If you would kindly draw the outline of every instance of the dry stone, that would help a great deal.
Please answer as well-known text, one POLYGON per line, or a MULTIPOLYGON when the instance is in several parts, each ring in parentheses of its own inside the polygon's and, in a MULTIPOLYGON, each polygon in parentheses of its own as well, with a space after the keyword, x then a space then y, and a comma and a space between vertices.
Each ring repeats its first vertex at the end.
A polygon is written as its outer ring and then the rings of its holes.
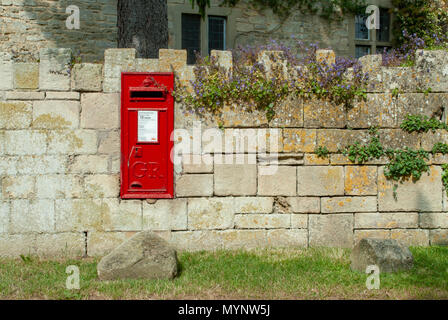
POLYGON ((387 273, 413 269, 413 255, 407 247, 395 240, 387 239, 379 239, 367 238, 361 240, 354 248, 351 255, 351 269, 365 273, 368 265, 375 265, 379 267, 380 271, 387 273))
POLYGON ((163 239, 150 231, 144 231, 137 234, 116 248, 106 256, 101 259, 97 266, 98 276, 100 280, 135 279, 173 279, 177 274, 177 255, 175 250, 163 239))

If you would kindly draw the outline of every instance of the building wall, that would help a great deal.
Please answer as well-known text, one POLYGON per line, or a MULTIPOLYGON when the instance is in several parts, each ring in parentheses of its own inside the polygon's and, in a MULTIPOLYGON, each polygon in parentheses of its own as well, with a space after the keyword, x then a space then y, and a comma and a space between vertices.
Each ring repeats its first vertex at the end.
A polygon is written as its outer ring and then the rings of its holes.
MULTIPOLYGON (((104 49, 117 47, 117 0, 81 0, 73 1, 63 0, 59 1, 45 0, 2 0, 0 10, 0 51, 12 53, 15 61, 36 62, 39 58, 38 49, 49 47, 57 48, 59 47, 72 48, 75 56, 80 56, 83 62, 99 62, 103 60, 104 49), (70 30, 66 28, 65 22, 68 16, 65 9, 70 5, 79 6, 81 25, 79 30, 70 30)), ((286 20, 273 14, 271 10, 258 11, 250 8, 245 0, 233 8, 219 7, 220 1, 213 1, 207 13, 211 15, 227 16, 227 50, 240 45, 266 44, 271 39, 279 40, 287 45, 295 45, 292 36, 307 43, 318 42, 322 47, 331 48, 340 56, 354 56, 354 18, 350 15, 339 21, 329 21, 316 15, 304 14, 298 11, 293 12, 286 20)), ((181 49, 181 13, 197 13, 197 8, 192 9, 189 0, 168 0, 169 38, 169 48, 181 49)), ((207 54, 206 20, 202 31, 202 53, 207 54)), ((371 3, 389 7, 389 0, 376 0, 371 3)))
MULTIPOLYGON (((175 71, 183 84, 193 79, 193 66, 186 66, 186 51, 161 50, 159 59, 135 59, 135 49, 106 49, 104 64, 78 64, 70 69, 71 53, 69 49, 45 49, 40 52, 40 63, 17 63, 5 52, 0 57, 0 255, 37 254, 51 256, 103 255, 139 230, 153 230, 182 250, 211 250, 225 248, 334 246, 350 247, 362 237, 394 238, 412 246, 448 243, 448 216, 447 197, 441 181, 441 165, 447 158, 438 154, 430 160, 430 171, 417 182, 408 181, 400 184, 394 197, 394 183, 385 179, 383 174, 386 158, 359 165, 352 163, 338 150, 358 139, 366 141, 370 126, 378 126, 383 146, 396 148, 406 146, 428 150, 437 142, 448 142, 447 131, 407 134, 398 128, 406 113, 433 116, 448 105, 448 55, 444 50, 419 53, 415 68, 383 68, 378 57, 367 57, 362 60, 376 86, 372 87, 365 102, 358 102, 350 109, 324 101, 303 101, 293 98, 283 101, 275 118, 268 124, 264 114, 240 112, 227 105, 219 118, 188 113, 181 104, 175 104, 175 128, 188 135, 175 137, 176 149, 182 156, 182 162, 175 165, 175 200, 119 200, 120 172, 120 75, 122 71, 175 71), (271 144, 255 152, 248 143, 234 150, 231 157, 244 153, 244 163, 221 163, 222 146, 204 138, 193 152, 180 147, 194 137, 198 124, 204 129, 214 129, 215 134, 231 137, 247 136, 268 137, 271 144), (332 152, 328 159, 317 158, 315 146, 325 146, 332 152), (269 156, 275 160, 278 167, 272 176, 264 174, 269 156), (200 164, 188 164, 191 154, 199 154, 200 164), (433 89, 431 93, 420 93, 427 85, 433 89), (401 88, 397 98, 392 92, 394 88, 401 88)), ((215 52, 221 64, 231 68, 231 52, 215 52)), ((278 61, 263 60, 267 67, 278 61)))

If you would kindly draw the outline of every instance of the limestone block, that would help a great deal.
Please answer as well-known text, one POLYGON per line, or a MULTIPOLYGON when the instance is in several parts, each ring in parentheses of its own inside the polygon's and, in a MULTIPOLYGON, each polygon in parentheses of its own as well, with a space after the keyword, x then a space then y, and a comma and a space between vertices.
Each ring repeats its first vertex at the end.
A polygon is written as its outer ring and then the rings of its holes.
POLYGON ((279 166, 274 174, 270 175, 263 175, 259 173, 258 178, 258 195, 273 196, 279 195, 284 196, 292 196, 296 195, 296 189, 297 183, 296 179, 297 175, 296 171, 296 167, 290 166, 279 166))
POLYGON ((14 63, 14 88, 19 89, 37 89, 39 86, 39 63, 14 63))
POLYGON ((277 229, 273 230, 267 230, 267 245, 274 247, 287 247, 292 248, 303 247, 307 247, 308 243, 308 234, 307 230, 299 229, 277 229))
POLYGON ((226 230, 220 233, 222 238, 223 249, 247 249, 265 247, 268 245, 267 240, 267 230, 226 230))
POLYGON ((10 53, 4 52, 0 52, 0 90, 12 90, 14 86, 13 85, 13 66, 12 57, 10 53))
POLYGON ((108 157, 103 155, 80 155, 74 157, 73 161, 68 165, 68 171, 72 173, 107 173, 108 167, 108 157))
POLYGON ((121 88, 121 72, 130 71, 132 70, 135 63, 135 57, 136 51, 134 48, 126 49, 117 49, 106 49, 104 53, 104 72, 103 91, 108 93, 115 92, 120 92, 121 88))
POLYGON ((303 100, 295 96, 288 96, 287 98, 277 103, 275 107, 275 114, 274 118, 270 122, 270 127, 283 127, 281 128, 291 127, 298 128, 303 127, 303 100))
POLYGON ((378 177, 378 195, 379 211, 438 211, 440 212, 442 208, 442 192, 441 171, 440 167, 432 166, 428 173, 423 173, 419 181, 415 182, 409 180, 403 183, 398 183, 398 187, 396 191, 396 198, 395 200, 393 189, 396 182, 386 179, 383 167, 379 168, 378 177))
POLYGON ((418 213, 412 212, 360 212, 355 214, 355 228, 360 229, 382 229, 405 228, 417 228, 419 219, 418 213))
POLYGON ((199 251, 208 250, 210 251, 222 249, 222 232, 213 230, 204 230, 202 231, 184 231, 172 232, 170 242, 177 250, 194 251, 199 251))
POLYGON ((330 161, 330 158, 328 157, 321 157, 316 154, 311 154, 307 153, 309 154, 305 154, 304 160, 304 164, 307 166, 314 165, 321 165, 319 166, 325 165, 329 165, 330 161))
POLYGON ((367 144, 371 137, 370 137, 367 131, 361 130, 347 130, 329 129, 324 130, 317 130, 317 146, 325 147, 331 152, 338 152, 343 149, 347 146, 352 144, 358 141, 362 144, 367 144))
POLYGON ((186 154, 182 156, 182 165, 184 173, 213 173, 213 156, 208 154, 209 155, 198 155, 186 154))
POLYGON ((219 159, 223 159, 222 158, 215 156, 214 163, 214 191, 216 195, 225 196, 233 195, 238 196, 255 195, 257 191, 257 167, 256 162, 252 162, 250 158, 243 155, 243 164, 237 164, 237 157, 230 156, 234 159, 233 164, 227 164, 219 159))
POLYGON ((48 140, 48 154, 67 154, 71 155, 76 154, 93 154, 97 152, 97 132, 93 130, 52 130, 47 132, 48 140))
POLYGON ((271 213, 273 210, 273 203, 274 199, 271 197, 235 197, 234 200, 234 213, 271 213))
POLYGON ((322 213, 329 213, 348 212, 346 213, 355 212, 373 212, 377 211, 377 198, 372 196, 368 196, 364 197, 341 197, 325 198, 321 198, 321 203, 322 213))
POLYGON ((31 123, 32 117, 32 107, 30 103, 24 102, 0 102, 0 129, 24 129, 29 127, 31 123))
POLYGON ((384 146, 382 147, 386 149, 390 148, 393 149, 397 149, 407 147, 415 149, 418 149, 420 145, 419 136, 418 132, 408 133, 400 129, 380 129, 380 143, 384 146))
POLYGON ((308 227, 308 215, 306 214, 292 214, 291 217, 291 228, 296 229, 307 229, 308 227))
POLYGON ((159 70, 162 72, 175 72, 180 70, 187 65, 187 50, 161 49, 159 51, 159 70))
POLYGON ((269 78, 274 77, 285 78, 288 76, 287 61, 285 57, 285 53, 282 51, 267 51, 261 50, 258 55, 258 62, 262 64, 264 67, 266 74, 269 78))
POLYGON ((82 109, 81 114, 81 128, 104 129, 114 129, 119 128, 120 122, 120 117, 119 113, 120 107, 120 98, 119 94, 113 93, 109 94, 97 93, 86 93, 81 95, 81 105, 82 109))
POLYGON ((54 204, 52 200, 24 200, 13 200, 11 206, 11 216, 9 232, 13 234, 35 232, 46 233, 55 231, 55 217, 54 204))
POLYGON ((10 208, 10 206, 9 202, 0 201, 0 234, 8 233, 9 229, 10 208))
POLYGON ((448 245, 448 229, 432 229, 434 230, 429 230, 430 244, 433 245, 444 245, 444 246, 448 245))
POLYGON ((46 155, 36 156, 33 155, 29 156, 21 156, 15 159, 15 168, 18 174, 24 175, 35 174, 40 174, 44 175, 49 174, 65 173, 67 165, 67 157, 60 155, 46 155))
POLYGON ((80 100, 80 93, 78 92, 58 92, 48 91, 50 92, 46 92, 45 96, 46 100, 80 100))
MULTIPOLYGON (((15 130, 9 131, 10 130, 4 132, 4 153, 10 155, 41 155, 46 153, 47 147, 47 138, 45 133, 40 131, 32 130, 15 130)), ((0 149, 1 152, 1 146, 0 149)))
POLYGON ((154 204, 149 204, 143 201, 143 229, 148 230, 187 230, 187 199, 175 199, 173 200, 159 200, 154 204))
POLYGON ((398 111, 399 109, 397 99, 393 98, 391 94, 376 93, 374 94, 368 94, 366 100, 356 101, 353 106, 347 110, 347 126, 350 128, 368 128, 372 127, 389 128, 397 127, 400 115, 398 111))
POLYGON ((42 129, 52 129, 75 128, 79 128, 79 116, 80 106, 79 102, 73 101, 35 101, 33 104, 33 122, 32 124, 33 128, 42 129))
POLYGON ((233 198, 210 198, 208 199, 202 198, 188 200, 188 228, 191 230, 218 229, 224 229, 233 228, 234 224, 234 213, 233 208, 234 202, 233 198))
POLYGON ((176 192, 176 196, 180 197, 201 196, 213 196, 213 175, 209 174, 186 174, 188 175, 183 175, 176 179, 176 184, 175 188, 176 192))
POLYGON ((70 81, 70 66, 72 57, 72 53, 71 49, 63 48, 54 49, 52 48, 45 48, 40 50, 39 54, 40 58, 39 71, 39 89, 42 90, 65 91, 69 91, 71 86, 70 81))
POLYGON ((16 175, 17 173, 17 164, 16 166, 17 158, 15 157, 0 157, 0 176, 5 175, 10 175, 8 176, 16 175))
POLYGON ((232 51, 211 50, 211 58, 216 60, 216 63, 221 67, 227 70, 232 70, 233 66, 233 64, 232 51))
POLYGON ((409 114, 426 116, 430 118, 433 117, 439 118, 442 114, 442 110, 443 110, 448 97, 448 93, 433 93, 429 94, 421 93, 405 93, 403 94, 399 94, 397 98, 395 98, 397 110, 397 125, 400 125, 406 117, 409 114))
POLYGON ((364 238, 388 239, 392 238, 391 237, 390 234, 390 230, 380 229, 382 230, 369 229, 367 230, 355 230, 354 233, 354 245, 364 238))
POLYGON ((333 50, 328 50, 320 49, 316 51, 316 61, 320 63, 326 64, 329 66, 333 65, 335 62, 336 56, 333 50))
POLYGON ((35 198, 35 176, 5 176, 2 181, 2 195, 3 199, 9 199, 30 198, 35 198))
POLYGON ((316 197, 289 197, 291 198, 287 198, 288 204, 290 205, 292 212, 297 213, 320 213, 320 198, 316 197))
POLYGON ((100 135, 100 139, 98 149, 98 153, 101 154, 119 154, 120 152, 120 132, 118 131, 110 131, 108 132, 102 132, 100 135))
POLYGON ((304 113, 304 128, 344 128, 346 125, 346 116, 345 107, 342 103, 338 105, 330 101, 314 99, 305 100, 303 105, 304 113))
POLYGON ((66 232, 64 233, 51 233, 37 234, 35 238, 35 244, 33 253, 40 257, 53 259, 58 257, 65 258, 78 258, 85 255, 85 237, 83 233, 79 232, 66 232))
POLYGON ((104 200, 111 210, 109 219, 105 219, 104 224, 104 230, 109 231, 139 231, 143 230, 142 225, 142 201, 138 200, 129 200, 109 199, 104 200))
POLYGON ((89 198, 115 198, 119 196, 119 191, 120 187, 119 176, 115 175, 95 174, 97 175, 87 175, 85 178, 85 196, 89 198))
POLYGON ((235 217, 235 228, 240 229, 269 229, 290 228, 291 224, 291 215, 285 214, 236 214, 235 217))
POLYGON ((402 243, 409 246, 429 246, 429 230, 413 229, 396 229, 391 231, 391 239, 399 240, 402 243))
POLYGON ((234 104, 232 105, 226 104, 222 109, 221 115, 219 120, 221 121, 223 127, 228 128, 244 128, 250 127, 250 128, 266 126, 268 125, 268 121, 266 115, 264 111, 257 110, 253 110, 246 107, 241 108, 241 105, 234 104))
POLYGON ((88 232, 87 243, 87 251, 88 255, 93 257, 102 256, 111 252, 115 248, 123 242, 133 236, 136 232, 101 232, 94 231, 88 232))
POLYGON ((83 190, 82 179, 80 176, 72 175, 43 175, 36 177, 36 190, 37 198, 42 199, 74 198, 80 198, 83 194, 83 190))
POLYGON ((5 95, 5 99, 8 100, 43 100, 45 97, 45 93, 43 92, 23 91, 7 91, 5 95))
POLYGON ((423 212, 421 213, 420 214, 420 227, 423 228, 435 229, 438 228, 447 228, 448 230, 448 212, 423 212))
POLYGON ((394 89, 399 89, 399 92, 414 92, 421 86, 418 80, 419 76, 417 72, 414 68, 408 67, 382 67, 382 81, 381 85, 383 91, 388 92, 393 92, 394 89))
POLYGON ((431 151, 433 147, 436 143, 448 143, 448 132, 444 130, 437 130, 434 132, 431 131, 424 133, 421 134, 421 148, 427 151, 431 151))
POLYGON ((21 254, 24 255, 30 255, 35 253, 37 245, 36 242, 36 234, 20 234, 12 235, 8 234, 0 235, 0 257, 10 257, 19 258, 21 254))
POLYGON ((301 196, 315 196, 338 195, 344 195, 344 180, 343 167, 333 166, 335 167, 315 166, 311 166, 309 167, 297 167, 298 195, 301 196))
POLYGON ((310 129, 283 129, 283 152, 314 152, 316 145, 316 138, 317 134, 316 130, 310 129))
POLYGON ((103 64, 83 63, 81 64, 75 64, 72 70, 71 89, 75 91, 90 91, 94 92, 103 90, 102 82, 103 74, 102 76, 103 64))
POLYGON ((353 214, 333 214, 328 215, 309 215, 309 245, 312 246, 345 247, 351 248, 353 244, 353 214))
POLYGON ((135 59, 135 72, 158 72, 159 70, 159 60, 157 59, 146 59, 139 58, 135 59))
POLYGON ((448 90, 448 55, 446 54, 446 50, 418 50, 416 54, 416 69, 417 71, 425 74, 425 80, 429 81, 432 91, 447 92, 448 90))
POLYGON ((371 166, 345 166, 345 195, 377 195, 377 167, 371 166))

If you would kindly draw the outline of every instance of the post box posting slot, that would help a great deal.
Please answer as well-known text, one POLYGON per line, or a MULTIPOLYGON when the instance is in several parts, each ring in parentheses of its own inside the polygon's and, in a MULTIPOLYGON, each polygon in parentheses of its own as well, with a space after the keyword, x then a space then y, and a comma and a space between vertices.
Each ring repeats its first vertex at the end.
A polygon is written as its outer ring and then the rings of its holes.
POLYGON ((127 199, 136 198, 170 198, 174 197, 173 174, 173 164, 170 157, 173 146, 171 139, 174 123, 174 101, 171 93, 174 83, 173 73, 122 73, 121 114, 121 198, 127 199))

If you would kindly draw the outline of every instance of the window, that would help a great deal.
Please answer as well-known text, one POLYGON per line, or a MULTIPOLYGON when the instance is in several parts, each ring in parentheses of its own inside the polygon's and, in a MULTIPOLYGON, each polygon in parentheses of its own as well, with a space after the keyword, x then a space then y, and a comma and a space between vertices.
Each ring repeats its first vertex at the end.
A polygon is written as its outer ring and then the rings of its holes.
POLYGON ((384 8, 380 8, 380 28, 369 30, 366 25, 366 21, 369 16, 364 14, 355 16, 354 30, 355 42, 355 57, 358 58, 371 53, 381 53, 388 50, 392 47, 391 40, 391 14, 389 13, 390 9, 384 8))
POLYGON ((196 61, 196 52, 201 52, 201 16, 194 14, 182 14, 182 49, 187 49, 187 64, 194 64, 196 61))
POLYGON ((208 16, 208 53, 210 54, 211 50, 226 50, 225 42, 226 44, 226 18, 217 16, 208 16))

